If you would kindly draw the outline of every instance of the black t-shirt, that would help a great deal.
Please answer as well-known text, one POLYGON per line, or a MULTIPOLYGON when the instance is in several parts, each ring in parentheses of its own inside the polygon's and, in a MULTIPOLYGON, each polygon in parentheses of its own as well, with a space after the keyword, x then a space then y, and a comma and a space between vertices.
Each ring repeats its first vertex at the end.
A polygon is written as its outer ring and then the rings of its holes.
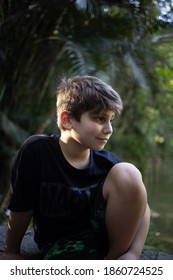
POLYGON ((16 212, 34 210, 34 223, 36 226, 35 235, 35 239, 39 246, 46 244, 71 233, 79 232, 87 227, 90 219, 90 207, 94 200, 98 187, 102 185, 110 169, 120 161, 115 155, 105 150, 97 152, 91 150, 90 157, 90 166, 86 169, 77 169, 69 164, 64 157, 59 144, 59 136, 55 135, 50 136, 44 135, 35 135, 28 138, 21 147, 15 159, 11 175, 11 180, 13 192, 9 206, 9 209, 16 212))

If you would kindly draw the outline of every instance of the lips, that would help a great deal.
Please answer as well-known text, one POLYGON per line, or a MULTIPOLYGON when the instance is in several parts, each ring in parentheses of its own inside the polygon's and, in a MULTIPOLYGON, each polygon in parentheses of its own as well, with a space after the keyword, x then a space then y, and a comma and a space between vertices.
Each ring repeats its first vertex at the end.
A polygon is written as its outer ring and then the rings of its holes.
POLYGON ((109 138, 96 138, 101 141, 106 141, 107 143, 108 139, 109 138))

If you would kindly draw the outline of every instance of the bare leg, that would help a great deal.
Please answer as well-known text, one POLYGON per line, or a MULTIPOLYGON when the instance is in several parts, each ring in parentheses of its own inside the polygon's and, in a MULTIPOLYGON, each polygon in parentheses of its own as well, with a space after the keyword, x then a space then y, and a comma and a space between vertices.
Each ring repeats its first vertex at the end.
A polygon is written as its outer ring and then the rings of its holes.
POLYGON ((127 163, 121 163, 114 166, 110 171, 105 181, 103 188, 103 196, 107 203, 106 211, 105 216, 109 239, 109 251, 106 258, 109 259, 117 259, 128 251, 134 240, 140 226, 146 210, 147 204, 147 196, 145 187, 143 183, 141 175, 138 169, 134 165, 127 163))

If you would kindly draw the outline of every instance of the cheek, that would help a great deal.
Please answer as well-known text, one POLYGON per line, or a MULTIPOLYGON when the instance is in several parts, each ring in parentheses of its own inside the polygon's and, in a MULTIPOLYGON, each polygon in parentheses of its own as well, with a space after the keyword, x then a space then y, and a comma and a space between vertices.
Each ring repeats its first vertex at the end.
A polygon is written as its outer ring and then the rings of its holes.
POLYGON ((99 129, 97 125, 95 124, 90 125, 84 126, 85 135, 86 133, 88 137, 94 135, 98 133, 99 129))

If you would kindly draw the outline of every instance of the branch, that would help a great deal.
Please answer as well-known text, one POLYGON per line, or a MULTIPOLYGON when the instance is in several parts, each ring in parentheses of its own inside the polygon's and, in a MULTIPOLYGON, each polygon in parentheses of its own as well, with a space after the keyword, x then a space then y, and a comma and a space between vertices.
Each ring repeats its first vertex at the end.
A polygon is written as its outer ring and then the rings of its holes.
POLYGON ((153 43, 157 43, 161 41, 163 42, 167 42, 172 41, 173 37, 173 33, 168 33, 170 34, 159 35, 152 38, 151 42, 153 43))

